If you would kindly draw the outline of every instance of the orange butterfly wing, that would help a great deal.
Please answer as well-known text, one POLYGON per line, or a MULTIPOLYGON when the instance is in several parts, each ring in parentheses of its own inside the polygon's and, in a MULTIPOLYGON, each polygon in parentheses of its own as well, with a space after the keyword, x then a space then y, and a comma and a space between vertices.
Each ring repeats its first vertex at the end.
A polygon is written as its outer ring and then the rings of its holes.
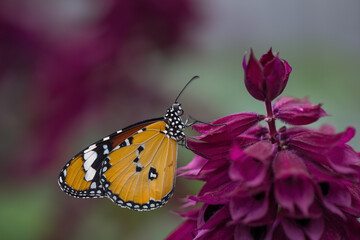
POLYGON ((160 121, 147 126, 126 139, 128 145, 121 147, 116 147, 107 157, 101 170, 101 182, 105 189, 105 193, 112 201, 120 206, 136 210, 151 210, 161 206, 166 203, 173 193, 177 156, 177 141, 165 134, 166 122, 160 121))

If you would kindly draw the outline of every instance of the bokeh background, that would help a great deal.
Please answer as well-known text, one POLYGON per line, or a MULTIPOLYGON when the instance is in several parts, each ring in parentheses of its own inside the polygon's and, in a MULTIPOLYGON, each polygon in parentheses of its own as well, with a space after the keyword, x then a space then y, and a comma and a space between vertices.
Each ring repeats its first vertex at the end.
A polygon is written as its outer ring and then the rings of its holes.
MULTIPOLYGON (((323 102, 325 110, 332 116, 322 119, 319 124, 328 123, 336 125, 340 132, 350 125, 360 128, 360 59, 360 0, 348 0, 289 1, 281 0, 238 1, 232 0, 173 0, 0 0, 0 131, 1 135, 0 154, 0 239, 163 239, 181 223, 181 218, 172 212, 181 210, 182 198, 197 191, 202 184, 178 178, 175 194, 166 206, 151 212, 135 212, 117 207, 108 200, 99 199, 85 200, 73 198, 61 192, 57 184, 58 173, 65 163, 77 152, 103 136, 138 121, 163 115, 185 83, 194 75, 200 75, 200 79, 193 82, 180 98, 186 113, 204 121, 210 121, 234 113, 245 111, 264 113, 263 104, 251 98, 245 89, 241 64, 243 53, 253 47, 257 58, 271 47, 290 63, 293 70, 284 94, 299 97, 308 96, 313 103, 323 102)), ((193 154, 180 148, 178 165, 183 166, 191 160, 193 154)), ((359 152, 360 138, 358 134, 350 144, 359 152)), ((187 135, 196 134, 189 129, 187 135)))

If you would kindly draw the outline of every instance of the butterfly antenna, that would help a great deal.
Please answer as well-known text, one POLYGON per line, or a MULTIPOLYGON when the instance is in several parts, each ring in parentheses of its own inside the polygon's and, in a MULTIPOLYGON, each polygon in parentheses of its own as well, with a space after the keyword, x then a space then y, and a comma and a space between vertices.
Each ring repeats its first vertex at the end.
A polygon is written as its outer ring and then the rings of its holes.
POLYGON ((194 80, 199 78, 199 76, 195 76, 191 78, 181 91, 178 95, 175 100, 175 103, 177 103, 177 101, 180 96, 189 84, 194 80))

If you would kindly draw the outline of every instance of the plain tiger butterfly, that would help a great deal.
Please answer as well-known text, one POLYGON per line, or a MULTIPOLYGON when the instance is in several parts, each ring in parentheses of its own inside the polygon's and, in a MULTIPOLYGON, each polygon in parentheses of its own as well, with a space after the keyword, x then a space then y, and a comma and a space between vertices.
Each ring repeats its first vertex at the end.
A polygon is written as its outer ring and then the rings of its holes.
POLYGON ((117 205, 134 210, 143 211, 155 209, 165 204, 173 194, 177 161, 177 153, 178 143, 187 143, 183 129, 188 126, 193 125, 182 121, 183 110, 177 100, 181 94, 191 81, 199 77, 195 76, 186 84, 164 116, 139 122, 111 134, 89 146, 74 156, 61 170, 58 180, 61 190, 70 195, 80 198, 109 198, 117 205))

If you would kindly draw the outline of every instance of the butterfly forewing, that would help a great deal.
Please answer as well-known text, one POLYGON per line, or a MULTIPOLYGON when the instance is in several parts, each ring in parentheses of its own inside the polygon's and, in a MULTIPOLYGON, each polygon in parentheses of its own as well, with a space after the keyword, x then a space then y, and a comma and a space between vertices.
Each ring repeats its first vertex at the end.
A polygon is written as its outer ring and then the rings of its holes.
POLYGON ((105 197, 104 189, 100 182, 100 170, 106 158, 113 149, 120 146, 123 143, 132 135, 141 129, 161 119, 157 118, 158 119, 152 119, 135 124, 114 133, 96 142, 73 157, 64 167, 60 173, 58 180, 61 189, 72 196, 84 198, 95 197, 105 197))
POLYGON ((136 210, 150 210, 159 207, 168 201, 172 194, 174 185, 177 151, 177 141, 165 134, 166 124, 163 120, 149 125, 134 134, 113 150, 105 160, 103 165, 101 179, 107 195, 112 201, 121 206, 136 210))

